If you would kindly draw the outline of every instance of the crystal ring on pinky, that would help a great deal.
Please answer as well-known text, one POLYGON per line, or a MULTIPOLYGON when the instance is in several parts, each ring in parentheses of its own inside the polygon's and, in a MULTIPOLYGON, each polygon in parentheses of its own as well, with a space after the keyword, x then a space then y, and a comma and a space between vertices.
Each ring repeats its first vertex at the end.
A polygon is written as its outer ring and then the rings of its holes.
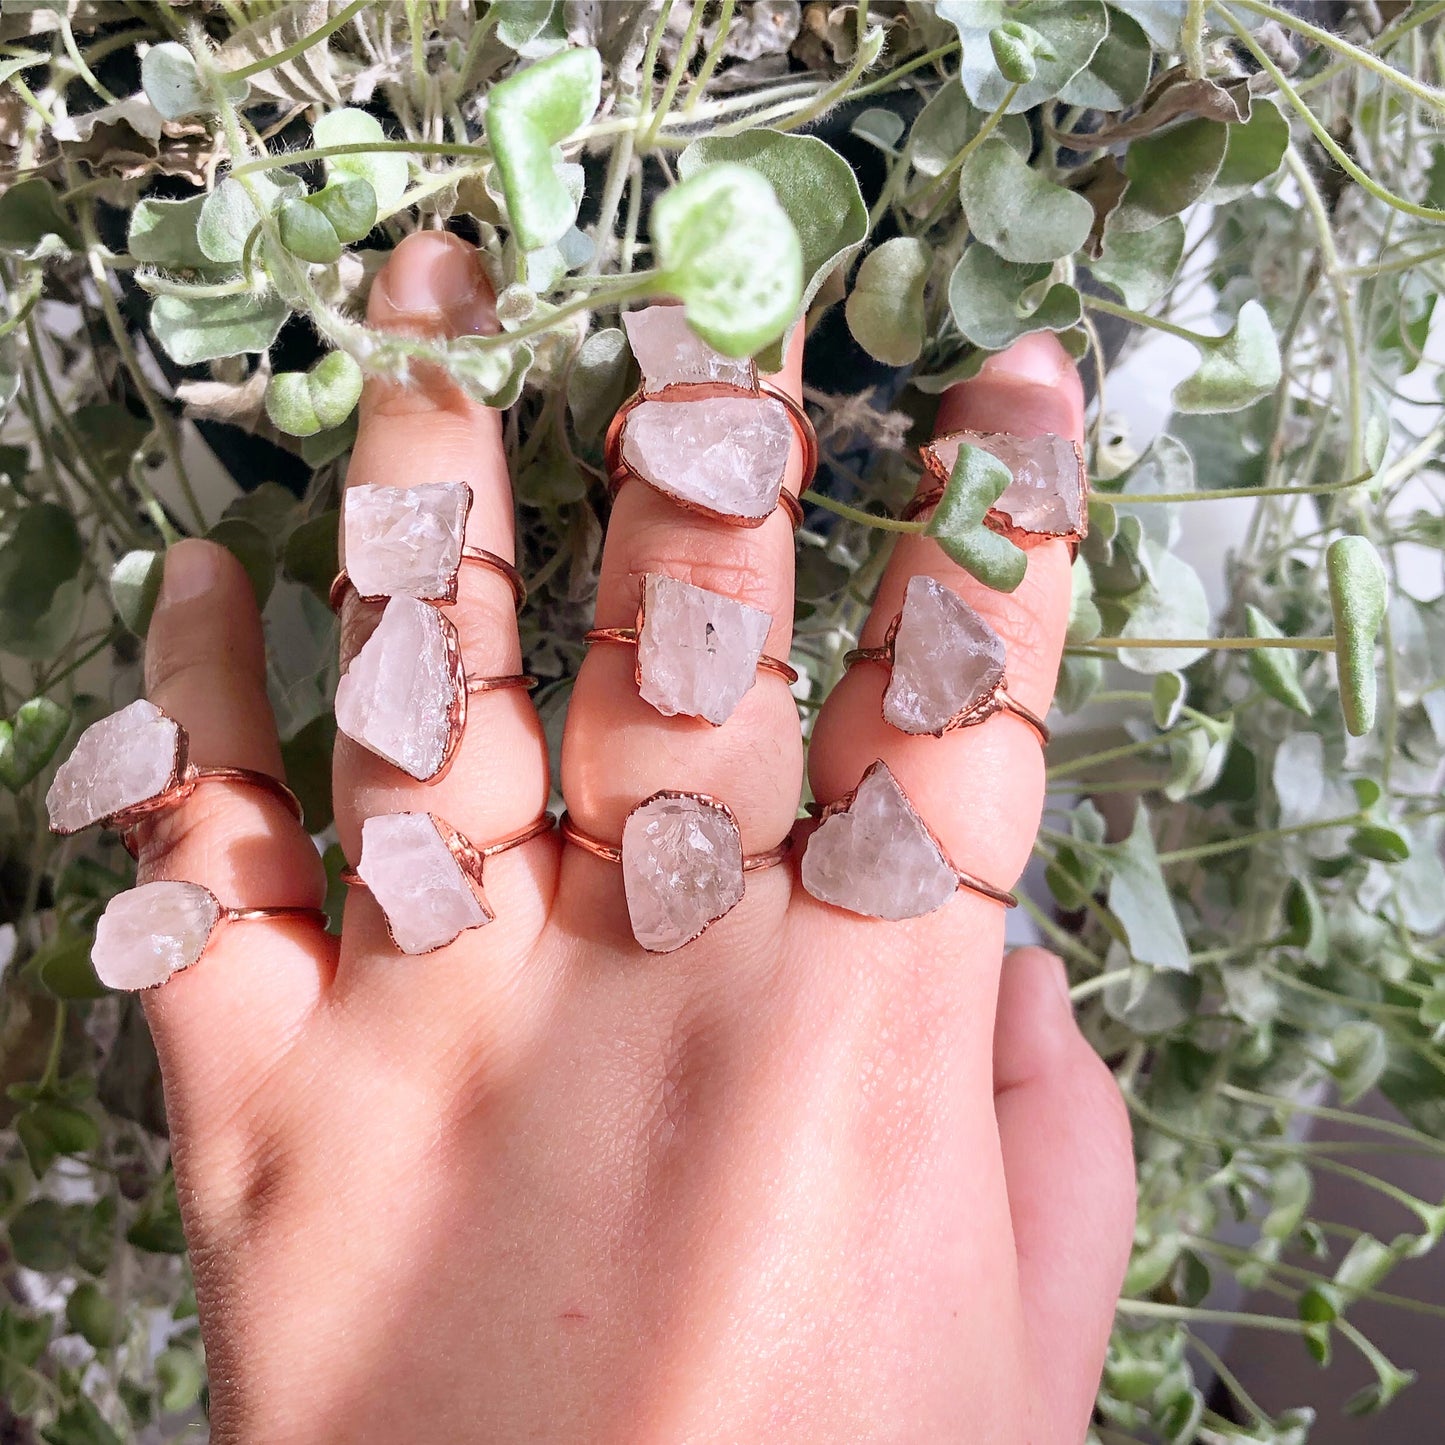
POLYGON ((880 662, 891 674, 881 704, 885 723, 907 734, 940 736, 955 729, 976 725, 1006 709, 1026 723, 1046 746, 1051 735, 1044 721, 1014 698, 1006 688, 1004 643, 993 627, 958 594, 932 577, 916 574, 907 585, 903 607, 890 624, 882 646, 855 649, 845 654, 845 665, 880 662))
POLYGON ((189 739, 184 727, 154 704, 143 698, 92 724, 81 735, 68 759, 58 770, 46 796, 50 830, 59 835, 71 835, 96 824, 121 831, 130 847, 129 834, 142 820, 178 807, 203 783, 228 782, 263 791, 280 801, 299 822, 303 816, 300 802, 283 782, 269 774, 241 767, 197 765, 189 760, 189 739))
POLYGON ((816 811, 821 821, 809 839, 802 858, 801 879, 805 891, 819 900, 863 916, 896 921, 921 916, 940 908, 962 888, 1010 908, 1017 906, 1017 896, 955 866, 882 759, 872 763, 852 792, 816 811))
POLYGON ((647 952, 668 953, 692 941, 732 910, 744 895, 744 875, 773 867, 784 860, 793 848, 791 834, 767 852, 743 855, 739 825, 728 806, 709 794, 664 789, 636 805, 626 816, 620 845, 607 843, 582 831, 566 812, 559 823, 564 839, 604 862, 621 863, 628 912, 634 938, 647 952))
POLYGON ((228 923, 261 920, 297 920, 326 926, 327 916, 322 909, 302 906, 228 907, 221 904, 209 889, 190 881, 157 881, 114 895, 98 922, 91 957, 98 977, 108 988, 131 991, 155 987, 199 960, 217 929, 228 923))
POLYGON ((552 831, 556 820, 545 812, 527 827, 491 844, 478 846, 436 814, 423 812, 375 815, 362 822, 362 853, 357 867, 343 869, 340 879, 349 886, 368 888, 381 909, 390 939, 401 952, 414 957, 444 947, 466 930, 489 924, 496 917, 484 894, 484 861, 552 831))

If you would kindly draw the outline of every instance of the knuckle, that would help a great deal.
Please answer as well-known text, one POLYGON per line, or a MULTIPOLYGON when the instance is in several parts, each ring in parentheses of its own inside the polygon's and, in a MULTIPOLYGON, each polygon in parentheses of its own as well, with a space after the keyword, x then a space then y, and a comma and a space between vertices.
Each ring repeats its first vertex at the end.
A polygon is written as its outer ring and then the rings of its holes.
POLYGON ((701 519, 674 519, 644 523, 629 536, 624 551, 624 568, 640 587, 641 575, 657 571, 776 615, 784 601, 789 569, 782 565, 769 529, 734 528, 701 519))

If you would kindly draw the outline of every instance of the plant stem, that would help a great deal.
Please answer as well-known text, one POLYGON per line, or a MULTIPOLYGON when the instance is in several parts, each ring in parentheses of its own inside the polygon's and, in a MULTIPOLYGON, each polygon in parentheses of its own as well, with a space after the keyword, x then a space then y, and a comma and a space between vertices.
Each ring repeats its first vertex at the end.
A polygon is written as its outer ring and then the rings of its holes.
POLYGON ((1359 812, 1349 815, 1248 833, 1217 842, 1163 852, 1158 855, 1158 862, 1163 865, 1217 856, 1271 842, 1333 828, 1355 826, 1363 820, 1359 812))
POLYGON ((638 142, 639 148, 645 152, 655 144, 661 126, 672 105, 687 69, 696 41, 707 0, 692 0, 692 10, 672 68, 656 106, 649 109, 649 119, 638 142))
POLYGON ((301 55, 307 50, 339 29, 365 8, 370 0, 352 0, 349 4, 314 31, 304 36, 275 54, 264 56, 249 64, 222 74, 225 80, 242 80, 285 64, 301 55))
POLYGON ((799 501, 810 503, 850 521, 885 531, 909 534, 922 534, 927 523, 916 521, 909 521, 870 513, 836 500, 810 488, 801 494, 799 501))
MULTIPOLYGON (((722 0, 714 38, 705 56, 701 67, 696 78, 690 87, 682 112, 684 117, 690 116, 698 101, 705 92, 714 72, 721 61, 736 0, 722 0)), ((704 0, 696 0, 700 5, 704 0)))
POLYGON ((1279 1316, 1261 1315, 1244 1312, 1188 1307, 1148 1300, 1121 1299, 1116 1307, 1118 1313, 1140 1317, 1200 1324, 1225 1324, 1297 1334, 1306 1334, 1309 1328, 1300 1320, 1279 1316))
POLYGON ((1334 652, 1336 645, 1334 636, 1295 638, 1288 637, 1274 638, 1145 638, 1101 637, 1084 644, 1067 649, 1072 655, 1088 655, 1092 650, 1165 649, 1224 651, 1254 651, 1268 648, 1326 652, 1334 652))

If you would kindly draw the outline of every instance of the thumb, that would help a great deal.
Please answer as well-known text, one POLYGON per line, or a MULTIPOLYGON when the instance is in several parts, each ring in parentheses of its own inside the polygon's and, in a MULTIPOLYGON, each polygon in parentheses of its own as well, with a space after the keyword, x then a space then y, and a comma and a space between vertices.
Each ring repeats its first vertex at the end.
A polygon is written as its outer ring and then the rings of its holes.
POLYGON ((1064 966, 1059 958, 1039 948, 1024 948, 1004 960, 994 1038, 995 1107, 1013 1227, 1023 1311, 1036 1365, 1048 1362, 1035 1376, 1058 1440, 1083 1440, 1087 1429, 1132 1240, 1135 1193, 1131 1132, 1126 1107, 1111 1073, 1079 1031, 1073 1018, 1064 966))

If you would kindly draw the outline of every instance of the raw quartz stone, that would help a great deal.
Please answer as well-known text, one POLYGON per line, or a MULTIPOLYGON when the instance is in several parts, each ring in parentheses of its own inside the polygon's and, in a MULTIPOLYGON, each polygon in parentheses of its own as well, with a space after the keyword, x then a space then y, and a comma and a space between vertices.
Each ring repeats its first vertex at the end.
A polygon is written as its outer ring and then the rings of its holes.
POLYGON ((992 509, 1008 518, 1012 525, 1026 532, 1057 536, 1082 533, 1085 504, 1083 473, 1075 448, 1067 438, 1050 433, 1032 437, 1021 437, 1000 433, 964 433, 929 445, 943 476, 950 475, 961 445, 974 445, 998 458, 1012 472, 1012 480, 992 509))
POLYGON ((776 508, 793 437, 786 409, 775 399, 751 396, 725 396, 704 400, 677 401, 643 400, 625 419, 622 448, 624 459, 639 475, 678 501, 726 516, 762 521, 776 508))
POLYGON ((637 643, 641 696, 666 717, 682 714, 704 718, 715 726, 725 722, 756 679, 758 662, 772 623, 770 614, 708 590, 662 574, 647 574, 644 582, 643 623, 637 643))
POLYGON ((338 728, 352 739, 421 782, 438 774, 446 757, 450 731, 450 712, 456 696, 457 680, 448 647, 451 626, 436 608, 406 596, 389 599, 375 630, 355 656, 336 690, 335 711, 338 728))
POLYGON ((56 774, 46 798, 51 829, 58 833, 71 834, 161 794, 175 781, 181 738, 180 726, 149 701, 139 700, 88 727, 80 736, 71 755, 56 774))
POLYGON ((407 955, 424 954, 452 942, 462 931, 489 923, 493 916, 481 901, 430 814, 419 812, 372 816, 363 822, 362 851, 357 871, 383 911, 394 942, 407 955))
POLYGON ((883 711, 885 722, 909 734, 942 734, 956 716, 967 714, 986 700, 1004 680, 1005 648, 1001 638, 982 616, 952 590, 932 578, 919 575, 909 581, 895 639, 892 675, 884 696, 883 711))
POLYGON ((222 914, 219 903, 206 887, 182 881, 151 882, 113 896, 98 922, 91 957, 98 979, 110 989, 137 990, 161 984, 177 972, 197 962, 222 914))
POLYGON ((751 388, 755 382, 752 362, 727 357, 714 350, 698 337, 686 323, 684 308, 679 305, 657 305, 623 314, 622 318, 630 346, 642 372, 644 391, 655 392, 672 383, 715 382, 751 388))
POLYGON ((626 899, 634 938, 648 952, 665 953, 677 949, 702 933, 708 926, 729 912, 744 895, 741 837, 736 822, 722 807, 693 798, 658 795, 637 806, 627 817, 622 836, 622 868, 626 899))
POLYGON ((424 600, 453 600, 471 494, 465 483, 432 483, 409 487, 366 485, 349 488, 344 495, 344 553, 348 574, 362 597, 408 596, 424 600))
POLYGON ((930 913, 950 900, 958 886, 956 873, 886 765, 879 760, 866 771, 847 809, 825 817, 809 840, 801 865, 802 886, 814 897, 859 915, 898 921, 930 913))

